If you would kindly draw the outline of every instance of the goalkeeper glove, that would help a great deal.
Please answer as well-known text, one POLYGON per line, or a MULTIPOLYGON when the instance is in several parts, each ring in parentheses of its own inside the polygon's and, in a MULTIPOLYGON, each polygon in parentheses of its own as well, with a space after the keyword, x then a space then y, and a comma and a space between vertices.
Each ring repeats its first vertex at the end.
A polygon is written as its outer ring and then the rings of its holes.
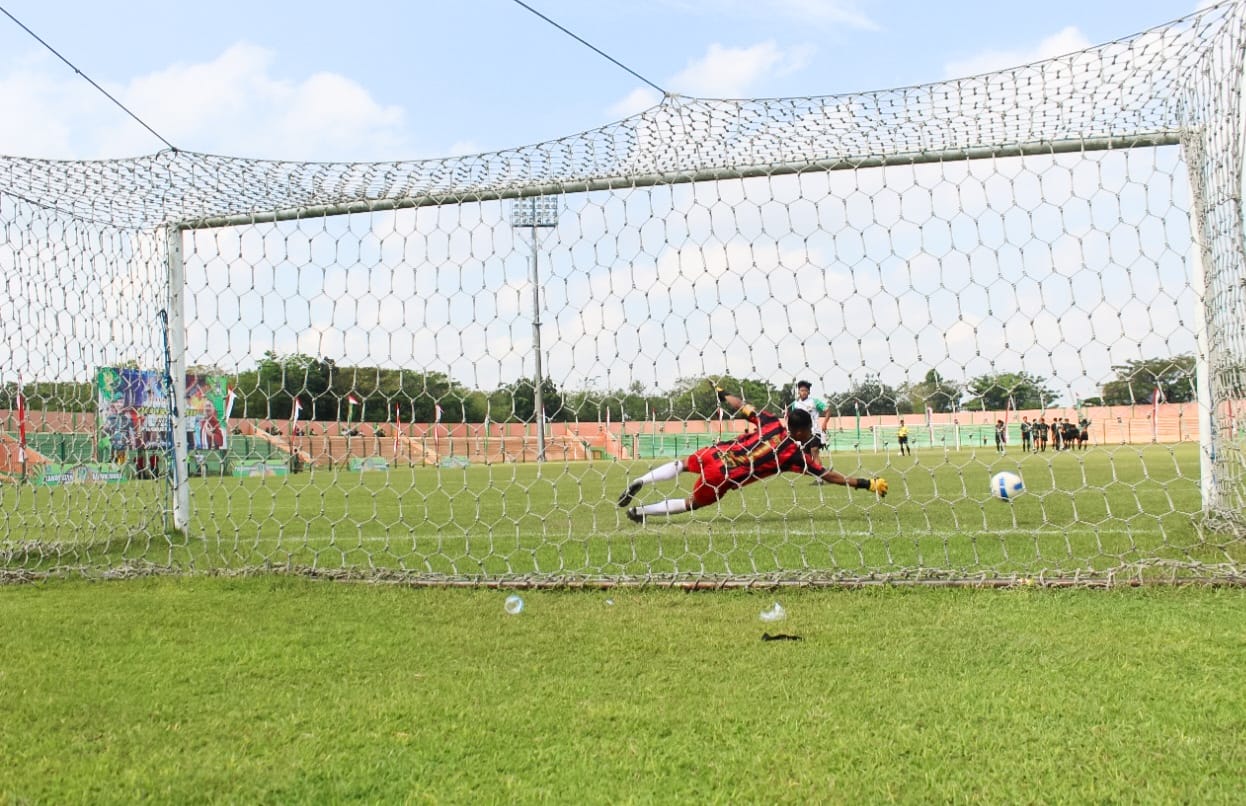
POLYGON ((727 394, 721 386, 715 385, 715 390, 719 403, 726 402, 727 394))
POLYGON ((875 478, 871 479, 861 478, 857 478, 853 486, 858 489, 867 489, 880 497, 885 497, 888 491, 888 484, 886 480, 882 478, 875 478))

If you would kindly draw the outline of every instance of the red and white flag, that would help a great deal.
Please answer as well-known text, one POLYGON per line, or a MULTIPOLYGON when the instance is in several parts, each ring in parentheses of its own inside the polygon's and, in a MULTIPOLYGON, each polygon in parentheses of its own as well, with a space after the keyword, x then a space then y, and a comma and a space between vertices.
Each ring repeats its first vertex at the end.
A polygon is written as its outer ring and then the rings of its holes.
POLYGON ((227 421, 231 416, 233 407, 237 397, 236 391, 233 387, 229 387, 226 394, 224 417, 227 421))
POLYGON ((400 405, 395 403, 395 428, 393 444, 394 446, 395 457, 396 459, 399 450, 401 422, 400 409, 400 405))
POLYGON ((25 397, 22 390, 22 382, 20 374, 18 375, 17 406, 18 429, 19 435, 19 450, 18 455, 19 463, 25 464, 26 460, 26 406, 25 397))
POLYGON ((297 424, 302 410, 302 404, 300 399, 296 397, 294 400, 292 412, 292 422, 297 424))
POLYGON ((1152 412, 1151 416, 1152 428, 1152 442, 1158 442, 1158 423, 1159 405, 1163 400, 1163 394, 1161 388, 1157 385, 1154 390, 1152 396, 1152 412))
POLYGON ((435 403, 434 408, 434 424, 440 424, 442 420, 443 413, 443 409, 439 403, 435 403))

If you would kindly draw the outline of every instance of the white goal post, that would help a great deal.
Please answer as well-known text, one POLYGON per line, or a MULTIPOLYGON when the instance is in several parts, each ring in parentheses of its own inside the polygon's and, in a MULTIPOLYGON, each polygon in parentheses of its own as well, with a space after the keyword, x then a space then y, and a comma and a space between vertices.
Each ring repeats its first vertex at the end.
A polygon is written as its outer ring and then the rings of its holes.
MULTIPOLYGON (((885 580, 1108 580, 1119 577, 1238 578, 1246 532, 1246 247, 1242 206, 1246 3, 1235 0, 1119 41, 1006 71, 907 88, 824 97, 722 100, 669 96, 651 110, 584 134, 496 153, 415 162, 311 163, 249 160, 170 150, 132 160, 67 162, 0 156, 0 574, 272 569, 446 582, 812 584, 885 580), (614 502, 635 475, 748 428, 720 411, 711 380, 777 413, 790 404, 797 379, 829 403, 821 460, 851 476, 887 476, 892 494, 881 500, 777 477, 732 492, 715 507, 638 526, 614 502), (999 469, 1020 471, 1028 491, 1012 505, 992 500, 985 480, 999 469), (1041 420, 1052 449, 1039 451, 1029 424, 1041 420)), ((688 494, 676 482, 654 496, 688 494)))

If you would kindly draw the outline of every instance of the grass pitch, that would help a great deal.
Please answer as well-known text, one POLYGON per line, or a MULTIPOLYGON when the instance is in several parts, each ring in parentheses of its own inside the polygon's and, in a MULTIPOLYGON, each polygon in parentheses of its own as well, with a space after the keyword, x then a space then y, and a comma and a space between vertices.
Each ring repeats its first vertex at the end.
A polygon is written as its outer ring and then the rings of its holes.
POLYGON ((1246 591, 1237 588, 1011 589, 909 589, 679 592, 666 589, 522 592, 526 606, 519 617, 504 612, 505 592, 331 583, 271 576, 228 579, 196 577, 0 586, 0 693, 6 705, 0 733, 0 802, 182 803, 633 802, 757 803, 864 802, 1236 803, 1246 787, 1246 591), (788 620, 765 625, 757 615, 778 596, 788 620), (764 642, 761 634, 778 630, 804 640, 764 642))
MULTIPOLYGON (((86 487, 3 487, 0 497, 6 516, 5 567, 36 571, 62 567, 105 567, 138 562, 208 571, 275 566, 462 578, 545 577, 719 578, 723 576, 853 578, 871 577, 1080 576, 1118 571, 1164 575, 1174 566, 1233 566, 1244 559, 1240 544, 1201 533, 1197 445, 1099 446, 1086 451, 999 455, 992 450, 922 451, 911 457, 868 453, 829 455, 836 468, 850 475, 885 475, 892 486, 887 499, 786 474, 730 494, 716 507, 637 526, 626 520, 614 501, 629 479, 649 468, 649 463, 604 462, 396 469, 386 472, 351 473, 321 469, 288 477, 192 479, 192 522, 185 536, 167 533, 168 486, 160 481, 86 487), (992 499, 987 483, 991 473, 1006 469, 1021 472, 1028 491, 1013 503, 992 499)), ((693 476, 684 473, 679 482, 645 488, 640 502, 687 494, 693 476)))
MULTIPOLYGON (((974 452, 833 458, 845 473, 887 475, 894 491, 887 499, 781 476, 727 497, 721 507, 638 527, 624 519, 614 500, 642 464, 606 463, 300 474, 286 479, 195 479, 193 527, 182 537, 162 529, 163 483, 1 490, 6 570, 80 568, 97 573, 138 561, 207 574, 106 581, 59 579, 0 587, 0 694, 7 708, 0 736, 0 802, 937 802, 1237 802, 1246 786, 1246 590, 1236 587, 1128 586, 1109 591, 1018 585, 1009 589, 893 587, 846 590, 769 588, 767 578, 939 576, 1025 579, 1129 567, 1139 576, 1173 562, 1242 563, 1239 543, 1200 534, 1196 450, 1191 446, 1147 446, 1016 457, 974 452), (520 591, 527 606, 515 617, 502 608, 508 591, 328 583, 279 573, 291 569, 390 571, 515 582, 527 577, 755 575, 756 588, 686 593, 660 587, 520 591), (1012 505, 990 499, 986 479, 999 469, 1019 469, 1029 490, 1012 505), (789 616, 776 624, 758 618, 778 598, 789 616), (762 641, 777 631, 801 640, 762 641), (231 576, 258 567, 278 573, 231 576)), ((689 477, 643 496, 681 494, 689 477)))

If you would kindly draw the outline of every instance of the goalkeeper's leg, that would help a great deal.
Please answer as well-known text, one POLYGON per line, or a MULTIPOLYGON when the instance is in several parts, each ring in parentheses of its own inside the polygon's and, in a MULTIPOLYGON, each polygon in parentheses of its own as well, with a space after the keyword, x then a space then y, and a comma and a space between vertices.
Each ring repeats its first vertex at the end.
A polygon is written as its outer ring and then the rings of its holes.
POLYGON ((632 481, 618 499, 618 507, 626 507, 644 485, 653 482, 674 480, 685 467, 683 460, 676 460, 655 468, 632 481))
POLYGON ((668 499, 655 503, 631 508, 627 510, 627 517, 634 522, 643 524, 649 515, 672 515, 689 511, 694 508, 689 499, 668 499))

